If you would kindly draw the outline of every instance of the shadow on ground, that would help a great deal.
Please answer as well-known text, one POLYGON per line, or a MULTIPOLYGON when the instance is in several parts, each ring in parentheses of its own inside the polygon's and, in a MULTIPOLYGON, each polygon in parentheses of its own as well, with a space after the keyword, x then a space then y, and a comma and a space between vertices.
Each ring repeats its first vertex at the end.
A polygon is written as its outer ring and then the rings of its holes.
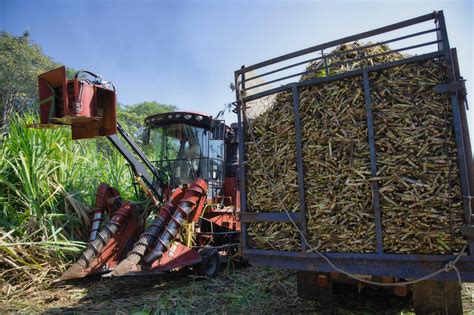
POLYGON ((103 278, 97 277, 57 284, 45 290, 36 292, 27 298, 10 303, 6 310, 17 312, 38 312, 71 314, 80 313, 123 314, 135 313, 144 314, 178 314, 251 313, 262 314, 285 313, 346 314, 397 314, 411 309, 409 297, 402 298, 394 296, 389 290, 364 288, 359 294, 356 286, 338 285, 334 286, 334 297, 332 303, 324 305, 314 301, 309 301, 298 298, 296 292, 296 277, 295 272, 255 267, 229 270, 224 270, 216 279, 197 279, 188 271, 181 271, 158 276, 128 277, 120 278, 103 278))

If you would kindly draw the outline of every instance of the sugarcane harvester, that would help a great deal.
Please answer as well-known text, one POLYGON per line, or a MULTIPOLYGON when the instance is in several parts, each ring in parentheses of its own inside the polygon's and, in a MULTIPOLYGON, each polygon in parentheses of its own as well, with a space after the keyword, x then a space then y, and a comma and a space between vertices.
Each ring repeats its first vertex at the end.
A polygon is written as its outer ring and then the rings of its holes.
POLYGON ((240 231, 237 174, 237 126, 227 127, 224 122, 200 113, 186 112, 172 112, 156 114, 146 118, 143 142, 154 154, 156 161, 150 161, 142 150, 117 122, 115 85, 90 71, 80 71, 71 79, 67 80, 65 67, 61 67, 38 76, 40 116, 39 128, 51 128, 67 125, 71 127, 73 140, 105 136, 128 162, 138 184, 150 200, 155 214, 150 224, 146 224, 149 212, 140 215, 136 213, 134 203, 122 200, 118 190, 104 183, 100 184, 97 191, 88 246, 76 262, 61 275, 62 280, 84 277, 91 274, 100 273, 116 276, 162 272, 186 266, 195 266, 201 275, 211 277, 217 274, 222 254, 227 254, 226 258, 237 252, 240 231), (188 222, 193 222, 195 245, 180 243, 180 231, 188 222), (105 217, 111 218, 105 223, 105 217))

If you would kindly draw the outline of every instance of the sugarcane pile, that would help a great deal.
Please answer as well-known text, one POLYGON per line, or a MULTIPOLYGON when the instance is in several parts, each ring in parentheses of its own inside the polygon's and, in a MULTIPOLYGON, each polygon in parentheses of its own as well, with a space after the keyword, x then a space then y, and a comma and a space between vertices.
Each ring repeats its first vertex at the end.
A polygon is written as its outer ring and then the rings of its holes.
MULTIPOLYGON (((247 201, 249 209, 254 209, 263 212, 281 212, 285 206, 287 211, 294 212, 299 210, 298 186, 297 181, 295 136, 292 101, 290 93, 280 93, 276 98, 275 104, 272 108, 256 118, 252 125, 252 132, 248 134, 249 140, 246 144, 246 156, 245 167, 247 171, 247 201), (276 194, 282 198, 281 205, 275 198, 276 194)), ((279 250, 290 250, 300 247, 299 240, 296 229, 290 224, 274 224, 266 222, 249 225, 249 233, 257 244, 259 248, 279 250)))
POLYGON ((380 75, 373 75, 374 86, 371 92, 374 112, 374 124, 377 153, 378 175, 380 179, 380 202, 382 210, 383 242, 387 251, 401 253, 449 253, 459 250, 465 243, 460 233, 460 228, 463 223, 463 210, 461 202, 461 192, 455 140, 449 96, 445 94, 439 94, 433 91, 434 86, 447 80, 445 66, 439 62, 429 61, 422 64, 414 64, 383 71, 380 75))
MULTIPOLYGON (((362 77, 357 76, 300 89, 299 93, 308 239, 310 246, 326 252, 374 252, 376 248, 375 225, 371 186, 373 179, 379 182, 384 251, 398 253, 450 253, 460 249, 465 242, 459 233, 463 218, 460 196, 459 175, 449 99, 444 95, 435 93, 434 86, 446 81, 444 64, 440 60, 400 66, 371 74, 370 84, 376 143, 378 172, 376 179, 371 176, 367 123, 362 77)), ((279 212, 285 209, 292 212, 299 211, 293 107, 291 92, 277 94, 273 104, 268 110, 249 122, 246 134, 246 162, 248 211, 279 212)), ((353 69, 400 59, 406 56, 389 50, 388 46, 376 46, 353 52, 360 44, 340 45, 328 58, 330 75, 353 69), (388 51, 389 54, 347 63, 343 61, 388 51)), ((252 223, 248 230, 253 244, 256 248, 300 251, 300 235, 292 225, 274 222, 252 223)), ((320 62, 311 64, 307 69, 313 71, 300 79, 304 80, 320 75, 324 65, 320 62)))

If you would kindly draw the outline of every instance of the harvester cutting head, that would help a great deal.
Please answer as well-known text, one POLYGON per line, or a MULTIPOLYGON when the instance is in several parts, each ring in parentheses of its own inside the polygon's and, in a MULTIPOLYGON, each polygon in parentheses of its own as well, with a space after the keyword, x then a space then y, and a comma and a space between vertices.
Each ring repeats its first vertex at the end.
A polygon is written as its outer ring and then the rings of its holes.
POLYGON ((38 127, 43 128, 49 128, 64 125, 70 125, 72 130, 72 139, 80 139, 111 135, 117 133, 116 108, 116 96, 115 89, 112 83, 105 81, 100 76, 88 71, 81 71, 77 72, 72 80, 67 80, 65 67, 61 67, 45 73, 38 76, 38 80, 40 113, 40 123, 38 127))

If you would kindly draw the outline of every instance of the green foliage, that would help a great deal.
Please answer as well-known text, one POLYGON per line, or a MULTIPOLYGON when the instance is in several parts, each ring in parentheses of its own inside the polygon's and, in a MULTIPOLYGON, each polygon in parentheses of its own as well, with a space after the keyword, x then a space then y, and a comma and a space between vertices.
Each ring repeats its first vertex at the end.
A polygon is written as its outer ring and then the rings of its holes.
POLYGON ((30 42, 29 35, 26 31, 23 36, 16 37, 11 35, 6 32, 0 32, 0 111, 3 116, 0 122, 0 127, 6 124, 14 112, 20 112, 26 109, 31 109, 37 96, 36 97, 37 76, 42 73, 52 69, 58 66, 53 60, 44 54, 39 46, 30 42))
POLYGON ((77 70, 73 68, 67 67, 66 70, 66 76, 68 80, 69 80, 73 79, 77 71, 77 70))
POLYGON ((98 150, 98 140, 83 140, 72 143, 69 129, 37 129, 24 127, 33 122, 34 116, 30 114, 23 117, 18 116, 11 121, 8 134, 0 145, 0 225, 5 228, 17 230, 15 234, 29 241, 48 240, 84 240, 84 232, 87 228, 89 205, 93 204, 96 188, 100 182, 106 182, 119 189, 124 198, 133 198, 131 175, 124 159, 105 142, 101 144, 102 148, 98 150))
MULTIPOLYGON (((27 33, 17 38, 3 31, 0 35, 0 109, 4 119, 0 123, 0 258, 0 282, 16 285, 21 282, 28 286, 32 275, 40 275, 34 279, 40 283, 52 273, 57 273, 69 259, 68 255, 75 254, 82 248, 87 237, 91 208, 95 200, 96 189, 102 181, 120 190, 122 198, 136 201, 133 186, 134 179, 126 161, 105 138, 72 141, 69 128, 49 129, 37 129, 25 127, 37 121, 37 75, 59 66, 44 54, 39 46, 30 42, 27 33)), ((118 120, 134 139, 139 139, 140 129, 146 116, 177 109, 176 107, 155 102, 145 102, 130 106, 123 106, 118 109, 118 120)), ((72 79, 76 71, 67 68, 67 78, 72 79)))
POLYGON ((133 136, 136 140, 140 140, 140 128, 143 127, 144 122, 145 118, 151 115, 161 113, 178 110, 176 106, 170 105, 160 104, 154 101, 149 102, 143 102, 138 104, 126 106, 120 105, 120 107, 117 114, 119 122, 124 125, 127 132, 133 136))
POLYGON ((136 199, 133 187, 133 178, 125 159, 104 138, 72 141, 69 128, 47 129, 27 128, 38 118, 32 113, 21 116, 17 115, 11 120, 8 131, 0 141, 0 255, 6 258, 7 266, 0 258, 0 281, 16 286, 26 285, 34 273, 37 283, 50 279, 51 274, 58 274, 66 264, 84 245, 81 241, 87 240, 91 207, 94 203, 96 190, 101 181, 107 183, 119 190, 123 198, 127 200, 136 199))

